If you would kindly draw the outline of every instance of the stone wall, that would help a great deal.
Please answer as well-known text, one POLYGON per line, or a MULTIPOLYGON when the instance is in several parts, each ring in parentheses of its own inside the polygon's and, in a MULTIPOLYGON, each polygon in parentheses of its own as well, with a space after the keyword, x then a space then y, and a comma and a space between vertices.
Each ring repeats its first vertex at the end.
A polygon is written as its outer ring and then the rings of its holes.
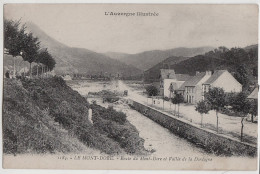
POLYGON ((244 143, 230 137, 228 137, 222 134, 218 134, 214 131, 203 129, 196 125, 184 120, 181 120, 168 114, 158 110, 131 100, 129 102, 131 107, 162 126, 168 129, 175 134, 186 139, 191 142, 201 147, 207 151, 207 152, 214 153, 221 155, 238 155, 257 156, 257 146, 245 143, 244 143))

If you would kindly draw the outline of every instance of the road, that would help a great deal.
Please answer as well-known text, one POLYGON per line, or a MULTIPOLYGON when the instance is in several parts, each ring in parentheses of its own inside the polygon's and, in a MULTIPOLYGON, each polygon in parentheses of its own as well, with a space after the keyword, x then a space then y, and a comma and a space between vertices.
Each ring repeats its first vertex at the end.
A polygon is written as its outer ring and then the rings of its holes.
MULTIPOLYGON (((224 161, 233 163, 235 161, 245 163, 254 163, 256 159, 248 157, 241 157, 235 156, 229 157, 217 156, 214 154, 208 154, 202 149, 189 142, 188 141, 177 136, 153 121, 146 117, 140 113, 132 109, 126 104, 122 101, 113 104, 113 106, 116 110, 124 112, 127 116, 128 121, 135 126, 139 132, 140 137, 142 137, 145 141, 144 145, 147 150, 152 151, 151 156, 160 157, 182 157, 195 156, 206 159, 211 158, 218 161, 224 161)), ((77 84, 70 85, 73 89, 77 91, 82 95, 87 95, 91 91, 109 90, 118 91, 128 90, 128 98, 130 98, 144 102, 148 101, 146 97, 139 94, 124 83, 125 82, 119 81, 116 83, 94 82, 83 81, 77 84)), ((98 102, 96 103, 108 108, 109 103, 102 103, 102 100, 98 100, 94 99, 98 102)))
MULTIPOLYGON (((127 85, 122 81, 118 81, 119 90, 128 90, 129 95, 128 98, 136 101, 164 111, 169 113, 173 116, 175 114, 174 109, 174 105, 169 102, 165 101, 161 99, 156 99, 152 101, 152 99, 142 95, 132 88, 127 85)), ((234 117, 228 116, 224 114, 219 113, 219 133, 224 134, 237 139, 240 140, 241 122, 241 117, 234 117)), ((195 124, 200 125, 201 123, 201 115, 195 111, 195 105, 180 104, 180 118, 187 120, 191 122, 191 124, 195 124)), ((244 139, 248 142, 253 144, 257 144, 258 125, 249 121, 244 121, 244 139)), ((215 111, 211 111, 207 114, 204 114, 203 119, 203 127, 208 129, 216 131, 216 115, 215 111)))

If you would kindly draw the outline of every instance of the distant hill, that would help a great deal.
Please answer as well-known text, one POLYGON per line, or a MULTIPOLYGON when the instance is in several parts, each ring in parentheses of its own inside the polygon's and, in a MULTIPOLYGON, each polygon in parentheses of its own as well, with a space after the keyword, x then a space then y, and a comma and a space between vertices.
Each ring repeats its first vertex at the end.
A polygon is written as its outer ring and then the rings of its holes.
POLYGON ((219 50, 216 52, 211 51, 203 55, 199 55, 192 57, 170 57, 161 62, 153 67, 149 69, 145 72, 145 77, 146 81, 150 80, 155 81, 159 80, 160 69, 165 68, 169 68, 174 69, 177 74, 184 74, 195 75, 197 71, 204 72, 202 71, 210 70, 212 71, 220 69, 226 69, 232 72, 236 72, 237 68, 241 65, 243 65, 249 73, 251 79, 256 79, 258 66, 258 45, 254 45, 244 48, 238 48, 234 50, 232 49, 226 52, 222 52, 219 50))
POLYGON ((178 47, 180 48, 176 48, 167 50, 157 50, 147 51, 135 54, 130 54, 120 53, 110 52, 105 54, 109 56, 111 56, 110 57, 125 63, 129 65, 132 65, 142 70, 146 70, 150 68, 169 57, 175 56, 192 57, 196 55, 204 54, 205 53, 209 51, 215 49, 212 47, 204 47, 192 48, 178 47))
POLYGON ((82 48, 76 48, 70 47, 57 41, 42 31, 39 27, 32 23, 26 23, 28 31, 32 31, 34 35, 40 39, 42 47, 48 48, 48 50, 53 56, 57 62, 55 70, 56 74, 63 74, 75 72, 76 73, 85 73, 98 74, 107 72, 113 74, 119 73, 121 74, 134 75, 142 72, 140 70, 132 66, 113 59, 103 54, 98 53, 82 48))
POLYGON ((172 67, 173 65, 183 61, 186 60, 190 59, 190 57, 179 57, 173 56, 171 57, 170 57, 157 64, 151 68, 146 71, 145 72, 145 77, 146 81, 149 81, 153 79, 153 81, 158 81, 159 79, 160 73, 160 69, 167 69, 172 67))
POLYGON ((104 53, 104 54, 112 58, 120 61, 126 57, 132 55, 130 54, 118 52, 108 52, 104 53))
POLYGON ((243 48, 246 50, 255 49, 253 50, 258 49, 258 44, 253 44, 255 45, 251 45, 243 48))

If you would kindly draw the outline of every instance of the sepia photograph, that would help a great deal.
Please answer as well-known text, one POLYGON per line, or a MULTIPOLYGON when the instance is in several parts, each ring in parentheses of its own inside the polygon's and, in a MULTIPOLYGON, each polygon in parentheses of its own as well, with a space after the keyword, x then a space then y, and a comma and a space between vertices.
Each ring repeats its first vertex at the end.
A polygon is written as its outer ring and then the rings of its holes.
POLYGON ((3 7, 3 56, 2 127, 2 164, 4 169, 73 169, 96 170, 176 170, 257 171, 259 162, 258 138, 258 4, 110 4, 98 3, 94 4, 56 3, 5 3, 3 7))

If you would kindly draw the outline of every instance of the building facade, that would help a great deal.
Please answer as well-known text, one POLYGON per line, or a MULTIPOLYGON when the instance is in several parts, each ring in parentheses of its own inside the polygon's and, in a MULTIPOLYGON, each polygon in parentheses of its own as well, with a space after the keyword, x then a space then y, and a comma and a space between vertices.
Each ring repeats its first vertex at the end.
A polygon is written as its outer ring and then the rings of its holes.
POLYGON ((179 89, 178 91, 184 96, 184 101, 187 103, 195 104, 196 103, 201 100, 202 100, 202 86, 203 82, 204 82, 211 77, 212 74, 211 71, 208 71, 204 72, 196 72, 196 75, 190 79, 185 82, 179 89))
POLYGON ((204 94, 209 91, 210 88, 216 87, 221 88, 226 92, 230 93, 231 92, 241 92, 242 90, 242 85, 226 70, 216 70, 213 75, 206 81, 202 84, 202 91, 203 89, 202 97, 204 100, 204 94))

